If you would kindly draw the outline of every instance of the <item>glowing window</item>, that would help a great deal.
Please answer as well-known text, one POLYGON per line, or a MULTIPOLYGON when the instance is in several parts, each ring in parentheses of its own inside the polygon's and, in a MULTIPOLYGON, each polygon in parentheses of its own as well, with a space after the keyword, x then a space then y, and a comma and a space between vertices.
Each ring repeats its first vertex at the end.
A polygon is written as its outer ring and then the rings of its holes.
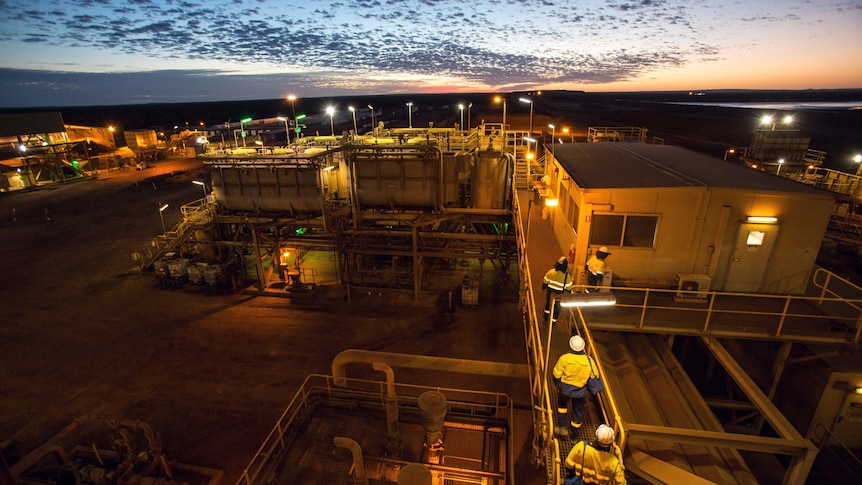
POLYGON ((752 230, 748 232, 746 243, 749 246, 762 246, 765 235, 765 231, 752 230))

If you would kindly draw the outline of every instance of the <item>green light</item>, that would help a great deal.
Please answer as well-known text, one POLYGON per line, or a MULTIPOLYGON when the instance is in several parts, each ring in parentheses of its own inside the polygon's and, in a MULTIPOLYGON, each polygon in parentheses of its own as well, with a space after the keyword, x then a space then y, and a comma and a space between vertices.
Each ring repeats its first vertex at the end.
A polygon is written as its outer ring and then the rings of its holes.
POLYGON ((77 169, 79 168, 79 164, 78 160, 72 160, 71 164, 73 168, 77 169))
POLYGON ((305 233, 305 228, 298 228, 295 230, 295 234, 298 235, 304 235, 305 233))
POLYGON ((305 118, 307 116, 304 114, 300 114, 295 117, 295 120, 300 120, 305 118))
POLYGON ((241 119, 240 122, 242 123, 246 123, 252 121, 252 118, 244 118, 246 119, 241 119))

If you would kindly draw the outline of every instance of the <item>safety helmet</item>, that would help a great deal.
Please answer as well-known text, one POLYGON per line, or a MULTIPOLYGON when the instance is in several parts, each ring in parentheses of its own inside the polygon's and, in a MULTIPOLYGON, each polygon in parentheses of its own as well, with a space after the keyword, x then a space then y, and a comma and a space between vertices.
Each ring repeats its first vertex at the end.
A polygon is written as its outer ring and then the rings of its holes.
POLYGON ((568 261, 566 257, 562 255, 557 261, 554 266, 554 267, 557 271, 566 272, 568 265, 568 261))
POLYGON ((606 246, 603 246, 599 248, 599 251, 608 255, 610 255, 611 254, 606 246))
POLYGON ((569 343, 570 348, 574 351, 577 352, 583 351, 585 347, 585 342, 583 338, 579 335, 575 335, 570 338, 569 343))
POLYGON ((597 441, 600 445, 607 446, 611 445, 615 439, 615 433, 613 429, 607 425, 601 423, 596 430, 596 437, 597 441))

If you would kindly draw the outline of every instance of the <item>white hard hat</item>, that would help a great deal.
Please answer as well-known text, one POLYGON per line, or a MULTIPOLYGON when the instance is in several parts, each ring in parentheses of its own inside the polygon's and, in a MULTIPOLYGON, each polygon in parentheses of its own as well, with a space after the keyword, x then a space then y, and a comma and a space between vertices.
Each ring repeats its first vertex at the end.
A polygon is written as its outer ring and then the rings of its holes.
POLYGON ((611 254, 606 246, 603 246, 599 248, 599 251, 605 253, 609 255, 611 254))
POLYGON ((569 341, 569 346, 573 351, 578 352, 583 351, 585 347, 585 342, 583 338, 578 335, 574 335, 576 336, 571 337, 569 341))
POLYGON ((608 446, 614 442, 615 438, 615 434, 614 429, 602 423, 596 430, 596 438, 599 444, 604 446, 608 446))

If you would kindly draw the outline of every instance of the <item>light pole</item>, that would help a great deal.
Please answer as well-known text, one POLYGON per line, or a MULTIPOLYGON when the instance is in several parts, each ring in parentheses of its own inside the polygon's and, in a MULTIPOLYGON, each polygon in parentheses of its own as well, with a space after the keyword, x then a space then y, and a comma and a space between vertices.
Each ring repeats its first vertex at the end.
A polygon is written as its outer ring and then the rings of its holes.
POLYGON ((331 135, 334 136, 334 123, 333 116, 334 118, 335 108, 332 106, 328 106, 326 109, 327 114, 330 116, 331 130, 331 135))
POLYGON ((776 176, 780 174, 781 166, 785 163, 785 159, 783 158, 782 158, 778 160, 778 167, 776 172, 776 176))
POLYGON ((115 129, 112 125, 108 127, 111 135, 111 149, 115 151, 115 129))
POLYGON ((356 119, 355 109, 353 106, 349 106, 349 110, 351 111, 353 119, 354 129, 354 137, 358 136, 357 122, 356 119))
POLYGON ((298 98, 294 95, 288 95, 287 99, 290 101, 292 107, 292 111, 293 119, 296 120, 295 101, 298 98))
POLYGON ((555 125, 553 124, 549 124, 548 127, 552 129, 552 156, 556 155, 555 154, 555 129, 555 125))
POLYGON ((240 134, 243 140, 243 146, 246 147, 246 133, 244 130, 243 124, 252 121, 252 118, 246 118, 240 120, 240 126, 241 130, 240 134))
POLYGON ((533 131, 533 109, 534 101, 530 98, 519 98, 519 101, 527 103, 531 104, 530 105, 530 113, 529 132, 532 137, 533 131))
POLYGON ((469 102, 468 105, 468 122, 467 127, 468 125, 468 131, 471 127, 471 114, 472 102, 469 102))
POLYGON ((862 175, 862 154, 856 154, 853 158, 854 163, 860 164, 856 171, 856 175, 862 175))
POLYGON ((459 104, 458 107, 460 111, 460 124, 459 126, 461 130, 463 130, 464 124, 463 125, 464 115, 464 106, 463 104, 459 104))
POLYGON ((375 141, 377 138, 377 128, 375 124, 374 111, 374 107, 370 104, 369 103, 368 107, 371 111, 372 123, 372 131, 375 137, 375 141))
POLYGON ((164 220, 163 215, 164 210, 168 208, 169 206, 168 204, 164 204, 159 207, 159 214, 163 229, 163 234, 167 232, 166 229, 164 220))
POLYGON ((406 104, 408 111, 408 127, 412 129, 412 112, 413 102, 407 102, 406 104))
POLYGON ((197 185, 201 186, 203 191, 204 197, 204 199, 206 199, 208 194, 207 193, 206 186, 205 182, 196 180, 193 180, 192 183, 197 185))
POLYGON ((287 145, 289 146, 290 144, 290 138, 288 118, 286 117, 278 116, 277 119, 284 122, 286 134, 287 145))
POLYGON ((530 152, 530 143, 534 143, 537 152, 537 139, 528 136, 522 137, 527 143, 527 151, 525 157, 527 160, 527 180, 530 181, 531 179, 531 165, 530 161, 535 158, 534 152, 530 152))
POLYGON ((501 132, 502 140, 501 151, 504 152, 507 150, 506 129, 506 101, 505 97, 497 96, 495 98, 495 102, 502 102, 502 109, 503 107, 502 116, 502 125, 501 132))

